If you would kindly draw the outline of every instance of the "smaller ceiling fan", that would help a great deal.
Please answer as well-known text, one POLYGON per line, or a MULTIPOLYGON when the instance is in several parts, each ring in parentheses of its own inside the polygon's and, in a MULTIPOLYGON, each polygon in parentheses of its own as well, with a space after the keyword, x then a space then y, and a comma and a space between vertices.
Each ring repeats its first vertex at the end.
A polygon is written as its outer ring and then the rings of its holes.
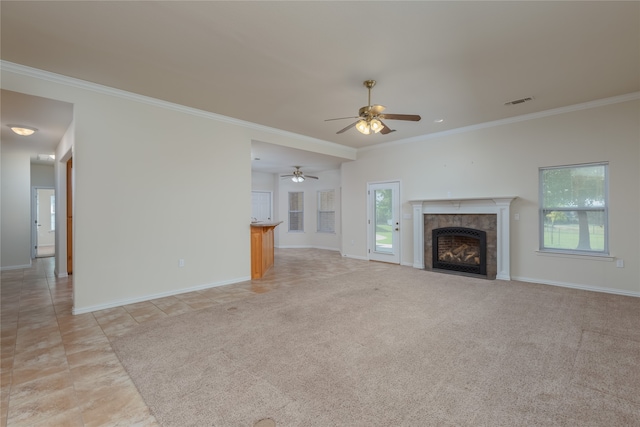
POLYGON ((300 169, 302 167, 298 166, 295 166, 295 169, 292 174, 285 175, 281 175, 281 178, 291 178, 292 181, 298 183, 303 182, 306 178, 315 179, 319 179, 319 178, 315 176, 305 175, 303 173, 300 169))
POLYGON ((388 120, 418 121, 422 119, 419 115, 399 114, 382 114, 386 107, 376 104, 371 106, 371 90, 376 84, 376 80, 367 80, 362 83, 368 90, 368 105, 360 108, 358 116, 329 119, 324 121, 339 120, 353 118, 359 120, 344 128, 338 131, 337 134, 340 134, 354 127, 360 132, 364 134, 378 133, 387 134, 395 131, 386 126, 381 119, 388 120))

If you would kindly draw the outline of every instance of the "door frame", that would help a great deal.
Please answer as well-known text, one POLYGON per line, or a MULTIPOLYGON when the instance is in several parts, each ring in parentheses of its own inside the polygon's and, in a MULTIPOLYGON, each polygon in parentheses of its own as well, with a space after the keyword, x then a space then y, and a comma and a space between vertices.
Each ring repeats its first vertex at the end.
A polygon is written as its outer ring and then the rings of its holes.
MULTIPOLYGON (((31 189, 31 259, 35 259, 37 256, 37 248, 38 238, 37 221, 38 217, 37 206, 37 198, 39 190, 53 190, 54 194, 56 198, 56 207, 57 205, 57 192, 55 187, 47 186, 32 186, 31 189)), ((55 246, 56 238, 54 234, 54 248, 55 246)), ((55 214, 57 219, 58 214, 57 209, 55 214)))
POLYGON ((370 182, 367 183, 367 256, 368 260, 385 262, 397 264, 401 264, 401 230, 402 232, 401 209, 401 179, 393 180, 370 182), (393 254, 375 253, 375 243, 374 204, 372 192, 377 187, 383 187, 386 186, 397 186, 397 195, 394 195, 394 208, 392 214, 392 225, 397 225, 392 228, 393 234, 393 254))

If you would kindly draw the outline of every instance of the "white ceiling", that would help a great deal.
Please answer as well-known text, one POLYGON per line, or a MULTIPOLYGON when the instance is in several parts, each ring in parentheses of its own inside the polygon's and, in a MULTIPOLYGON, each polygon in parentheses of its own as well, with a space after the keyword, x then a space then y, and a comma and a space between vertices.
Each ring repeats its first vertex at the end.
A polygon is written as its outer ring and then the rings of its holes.
POLYGON ((1 59, 323 140, 358 148, 640 91, 640 2, 578 1, 557 2, 359 1, 282 2, 278 1, 113 2, 1 1, 1 59), (337 136, 336 132, 353 121, 324 121, 329 118, 356 116, 359 108, 367 104, 367 91, 361 83, 368 78, 378 82, 372 93, 372 103, 385 105, 388 113, 421 114, 421 122, 387 121, 396 132, 363 136, 353 129, 337 136), (504 106, 505 102, 529 96, 535 100, 515 106, 504 106))

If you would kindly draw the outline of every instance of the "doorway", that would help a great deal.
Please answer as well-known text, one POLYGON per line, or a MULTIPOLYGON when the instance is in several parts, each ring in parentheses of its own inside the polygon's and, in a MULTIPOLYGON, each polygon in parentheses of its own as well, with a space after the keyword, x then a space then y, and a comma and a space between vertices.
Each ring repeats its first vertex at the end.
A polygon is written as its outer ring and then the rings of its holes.
POLYGON ((400 181, 394 181, 393 182, 373 183, 368 184, 368 241, 369 245, 368 252, 369 259, 373 261, 379 261, 398 264, 400 263, 400 181))
POLYGON ((32 208, 33 216, 33 227, 32 234, 33 245, 32 258, 38 258, 51 257, 55 256, 55 223, 55 188, 34 187, 33 192, 32 208))

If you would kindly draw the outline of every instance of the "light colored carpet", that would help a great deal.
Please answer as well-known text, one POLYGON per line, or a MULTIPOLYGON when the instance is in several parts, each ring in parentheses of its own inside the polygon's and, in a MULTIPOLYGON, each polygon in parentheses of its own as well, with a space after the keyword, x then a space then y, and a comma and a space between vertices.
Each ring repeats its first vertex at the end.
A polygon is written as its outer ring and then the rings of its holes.
POLYGON ((158 421, 164 426, 253 426, 259 419, 272 418, 278 426, 640 426, 640 299, 540 285, 468 278, 396 266, 387 269, 346 273, 333 278, 308 281, 243 300, 143 325, 112 343, 117 354, 158 421))

